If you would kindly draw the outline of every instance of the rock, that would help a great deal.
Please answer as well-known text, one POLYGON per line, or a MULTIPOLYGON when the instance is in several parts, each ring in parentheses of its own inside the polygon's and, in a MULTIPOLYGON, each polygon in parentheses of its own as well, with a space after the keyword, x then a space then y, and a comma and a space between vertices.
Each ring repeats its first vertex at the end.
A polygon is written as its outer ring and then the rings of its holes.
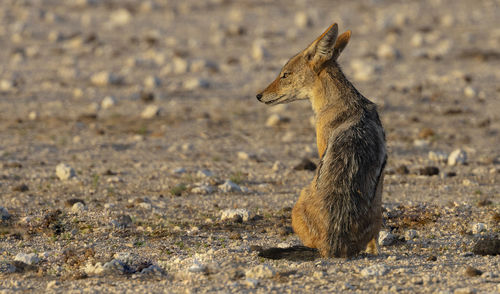
POLYGON ((195 194, 202 194, 204 195, 213 193, 215 190, 216 189, 212 186, 203 184, 200 184, 191 189, 191 192, 195 194))
POLYGON ((3 220, 8 220, 10 217, 10 215, 7 209, 1 206, 0 207, 0 220, 5 221, 3 220))
POLYGON ((28 119, 33 121, 38 119, 39 117, 39 115, 37 111, 30 111, 28 115, 28 119))
POLYGON ((470 86, 466 86, 468 87, 465 87, 463 93, 464 91, 465 96, 469 98, 473 98, 477 96, 477 90, 474 88, 470 86))
POLYGON ((185 168, 181 167, 182 168, 177 168, 172 170, 172 173, 177 174, 181 174, 186 173, 187 170, 185 168))
POLYGON ((117 218, 111 221, 112 226, 118 228, 126 228, 132 225, 132 220, 130 216, 128 215, 119 215, 117 218))
POLYGON ((189 90, 193 90, 201 88, 209 88, 210 86, 210 82, 207 80, 200 78, 189 78, 183 82, 183 85, 184 89, 189 90))
POLYGON ((243 221, 248 221, 250 218, 250 213, 248 210, 244 209, 226 209, 221 212, 221 218, 220 218, 222 221, 227 220, 232 220, 239 217, 243 221))
POLYGON ((261 61, 270 56, 267 50, 263 44, 263 41, 259 40, 255 40, 252 46, 252 58, 257 61, 261 61))
POLYGON ((140 273, 143 275, 160 276, 164 275, 165 273, 165 271, 160 267, 156 265, 150 265, 150 266, 143 269, 142 269, 140 273))
POLYGON ((153 92, 145 91, 141 91, 139 95, 141 101, 143 101, 145 103, 149 103, 154 101, 155 99, 155 94, 153 92))
POLYGON ((158 77, 154 76, 147 76, 144 81, 144 85, 146 88, 153 89, 158 87, 161 86, 161 81, 158 77))
POLYGON ((29 191, 29 187, 26 184, 22 183, 24 184, 17 185, 12 188, 12 191, 19 192, 24 192, 29 191))
POLYGON ((4 79, 0 80, 0 91, 2 91, 6 92, 14 89, 15 88, 15 84, 14 82, 10 80, 9 80, 4 79))
POLYGON ((275 173, 276 172, 284 169, 286 167, 279 161, 275 161, 272 167, 272 169, 275 173))
POLYGON ((425 43, 425 39, 422 33, 418 32, 412 36, 412 37, 410 41, 411 45, 415 47, 420 47, 424 45, 425 43))
POLYGON ((85 205, 81 202, 77 202, 72 206, 71 210, 76 213, 82 212, 82 211, 86 210, 86 209, 85 205))
POLYGON ((433 161, 438 162, 447 162, 448 158, 448 154, 444 152, 438 151, 430 151, 428 154, 428 158, 433 161))
POLYGON ((466 288, 458 288, 453 291, 453 294, 475 294, 476 292, 476 290, 472 288, 468 287, 464 287, 466 288))
POLYGON ((239 185, 238 185, 230 180, 226 180, 223 184, 218 186, 218 187, 221 191, 226 193, 231 192, 242 192, 242 190, 239 185))
POLYGON ((193 258, 193 264, 189 267, 188 271, 194 273, 205 273, 208 271, 208 267, 202 263, 202 262, 195 258, 194 260, 193 258))
POLYGON ((125 265, 122 261, 115 259, 105 263, 103 266, 103 273, 112 274, 123 274, 125 271, 125 265))
POLYGON ((214 175, 210 170, 202 169, 200 170, 198 170, 196 174, 196 177, 201 178, 210 178, 214 176, 214 175))
POLYGON ((406 231, 405 236, 406 240, 410 240, 415 239, 418 235, 417 231, 413 229, 410 229, 406 231))
POLYGON ((386 59, 395 59, 400 57, 400 55, 399 51, 389 44, 385 43, 382 43, 379 47, 377 51, 377 55, 379 58, 386 59))
POLYGON ((354 79, 358 80, 359 81, 368 81, 373 79, 378 71, 378 69, 373 65, 369 63, 359 59, 355 59, 351 61, 350 65, 353 70, 354 74, 353 75, 354 79))
POLYGON ((107 96, 102 100, 101 105, 102 109, 107 109, 113 107, 116 103, 116 99, 112 96, 107 96))
POLYGON ((118 85, 123 83, 123 77, 115 75, 115 74, 105 71, 101 71, 92 75, 90 78, 92 84, 96 86, 101 86, 118 85))
POLYGON ((276 274, 275 270, 269 265, 265 264, 261 264, 254 267, 250 269, 245 272, 245 276, 250 279, 256 279, 254 280, 264 279, 268 279, 273 278, 276 274))
POLYGON ((464 272, 465 275, 469 277, 481 276, 483 272, 473 267, 469 266, 468 265, 464 272))
POLYGON ((132 18, 132 16, 130 12, 126 9, 122 8, 119 9, 114 11, 110 14, 110 21, 113 25, 122 26, 128 24, 132 18))
POLYGON ((145 107, 141 114, 141 118, 146 119, 151 119, 159 115, 160 111, 160 107, 159 107, 155 105, 149 105, 145 107))
POLYGON ((195 72, 200 72, 206 70, 213 72, 217 72, 219 67, 218 67, 217 63, 203 59, 196 59, 191 62, 190 67, 190 71, 195 72))
POLYGON ((60 163, 60 164, 56 166, 56 173, 57 177, 61 180, 67 180, 76 176, 74 169, 70 166, 64 163, 60 163))
POLYGON ((395 244, 397 241, 397 237, 391 233, 386 231, 380 231, 378 239, 379 244, 382 246, 389 246, 395 244))
POLYGON ((419 169, 419 173, 420 175, 429 176, 438 175, 439 173, 439 168, 438 168, 434 166, 427 166, 419 169))
POLYGON ((313 25, 313 22, 311 18, 306 12, 300 11, 295 14, 295 24, 300 28, 305 28, 309 27, 313 25))
POLYGON ((60 282, 56 280, 51 280, 53 281, 49 281, 47 284, 46 289, 49 290, 53 289, 60 285, 60 282))
POLYGON ((19 253, 15 256, 14 260, 17 261, 19 261, 29 265, 33 265, 38 263, 39 261, 37 254, 33 253, 25 254, 27 253, 19 253))
POLYGON ((316 170, 317 167, 316 164, 307 158, 303 158, 300 163, 295 166, 294 165, 294 170, 305 170, 312 171, 316 170))
POLYGON ((138 207, 145 210, 151 210, 152 208, 152 204, 147 202, 142 202, 138 204, 138 207))
POLYGON ((455 149, 448 157, 448 165, 453 166, 460 164, 466 164, 467 162, 467 154, 464 150, 460 149, 455 149))
POLYGON ((488 255, 500 255, 500 240, 498 237, 488 236, 490 237, 485 237, 478 240, 474 245, 472 251, 474 254, 479 255, 485 256, 488 255))
POLYGON ((389 271, 389 268, 383 264, 379 264, 371 266, 365 268, 361 271, 361 275, 364 277, 375 277, 382 276, 386 275, 389 271))
POLYGON ((487 230, 487 225, 483 223, 475 223, 472 228, 472 233, 474 234, 478 234, 487 230))
POLYGON ((413 145, 416 147, 421 148, 425 148, 429 146, 429 140, 423 139, 416 139, 413 141, 413 145))
POLYGON ((238 159, 247 161, 248 160, 255 160, 256 158, 257 157, 253 154, 250 154, 246 152, 240 151, 238 152, 237 153, 238 159))
POLYGON ((183 74, 188 72, 189 70, 189 63, 188 61, 184 59, 179 57, 175 57, 172 61, 171 68, 172 66, 172 71, 177 74, 183 74))

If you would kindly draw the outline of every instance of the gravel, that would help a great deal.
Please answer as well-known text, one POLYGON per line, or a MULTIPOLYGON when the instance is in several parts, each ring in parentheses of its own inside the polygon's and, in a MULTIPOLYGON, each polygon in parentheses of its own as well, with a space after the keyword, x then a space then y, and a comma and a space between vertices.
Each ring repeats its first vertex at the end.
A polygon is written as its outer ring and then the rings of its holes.
POLYGON ((76 176, 76 174, 73 168, 67 164, 63 163, 61 163, 56 166, 56 174, 59 179, 64 181, 74 177, 76 176))

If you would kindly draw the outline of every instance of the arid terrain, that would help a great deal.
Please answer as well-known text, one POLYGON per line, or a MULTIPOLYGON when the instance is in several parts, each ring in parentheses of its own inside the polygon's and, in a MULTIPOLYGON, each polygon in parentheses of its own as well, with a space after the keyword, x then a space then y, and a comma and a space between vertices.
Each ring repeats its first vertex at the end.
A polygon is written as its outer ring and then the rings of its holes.
POLYGON ((180 293, 211 292, 276 293, 499 293, 500 285, 500 0, 357 1, 213 0, 202 1, 118 0, 1 0, 0 15, 0 293, 22 292, 95 293, 101 292, 180 293), (352 39, 338 60, 345 73, 360 92, 377 104, 386 133, 388 152, 383 198, 385 225, 380 237, 381 252, 378 256, 363 254, 351 259, 321 258, 309 251, 279 259, 263 249, 274 247, 286 248, 302 244, 291 228, 291 210, 302 187, 311 182, 318 159, 311 106, 307 100, 270 107, 256 101, 255 95, 275 78, 284 63, 316 38, 333 22, 338 22, 340 32, 352 30, 352 39))

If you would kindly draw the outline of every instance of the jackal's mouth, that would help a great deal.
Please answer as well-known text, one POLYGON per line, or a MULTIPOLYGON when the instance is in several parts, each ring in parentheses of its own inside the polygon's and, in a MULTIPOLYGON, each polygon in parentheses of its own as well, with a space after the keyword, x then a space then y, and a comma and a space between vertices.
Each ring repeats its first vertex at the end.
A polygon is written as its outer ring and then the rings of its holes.
POLYGON ((285 96, 286 95, 281 95, 281 96, 273 100, 264 102, 266 104, 272 104, 274 103, 285 96))

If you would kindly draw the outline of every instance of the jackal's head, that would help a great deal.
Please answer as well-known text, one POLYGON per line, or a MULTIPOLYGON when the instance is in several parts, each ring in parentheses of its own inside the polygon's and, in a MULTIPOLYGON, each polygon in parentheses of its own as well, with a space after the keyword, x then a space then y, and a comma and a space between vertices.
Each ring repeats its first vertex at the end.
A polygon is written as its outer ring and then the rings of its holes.
POLYGON ((288 61, 282 69, 278 77, 264 90, 256 96, 259 101, 271 105, 290 102, 295 100, 304 99, 308 99, 311 97, 315 84, 318 80, 318 75, 325 66, 336 60, 349 41, 351 33, 349 30, 338 37, 338 27, 336 23, 329 27, 326 31, 304 50, 293 57, 288 61))

